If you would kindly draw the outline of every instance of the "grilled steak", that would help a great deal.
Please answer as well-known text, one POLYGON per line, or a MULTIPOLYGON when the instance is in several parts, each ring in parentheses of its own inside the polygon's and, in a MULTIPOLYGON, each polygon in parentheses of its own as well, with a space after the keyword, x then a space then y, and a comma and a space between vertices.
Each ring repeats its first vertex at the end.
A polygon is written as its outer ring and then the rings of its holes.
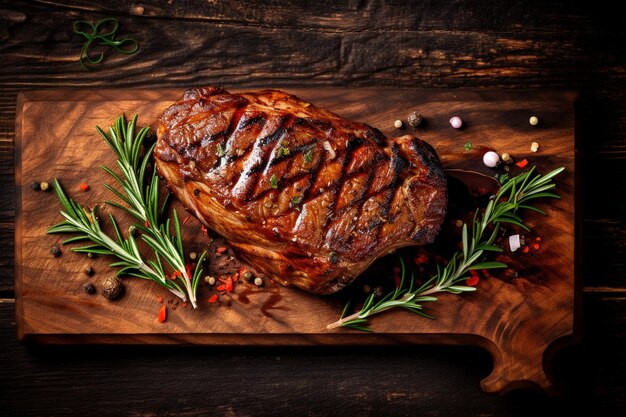
POLYGON ((309 292, 324 294, 335 292, 351 282, 376 259, 401 247, 432 242, 441 225, 447 205, 446 181, 435 152, 428 144, 413 136, 386 138, 381 132, 365 124, 349 121, 287 93, 275 90, 236 94, 214 87, 189 89, 180 101, 168 108, 159 121, 157 132, 158 141, 154 153, 159 174, 166 179, 169 188, 190 212, 204 224, 224 236, 247 262, 284 285, 292 284, 309 292))

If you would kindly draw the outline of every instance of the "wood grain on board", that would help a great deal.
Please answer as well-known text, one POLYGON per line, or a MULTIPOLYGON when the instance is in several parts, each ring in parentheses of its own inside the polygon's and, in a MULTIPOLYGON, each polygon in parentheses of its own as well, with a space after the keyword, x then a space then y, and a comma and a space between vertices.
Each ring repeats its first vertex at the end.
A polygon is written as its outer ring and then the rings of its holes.
MULTIPOLYGON (((16 138, 17 165, 16 274, 17 323, 20 337, 54 343, 169 343, 274 345, 309 344, 380 344, 419 343, 472 344, 486 348, 494 358, 494 370, 481 384, 486 392, 501 392, 532 383, 549 391, 551 382, 544 368, 554 347, 575 335, 576 317, 574 178, 575 173, 574 112, 575 95, 565 92, 536 91, 466 90, 445 91, 383 88, 313 88, 286 90, 344 117, 374 125, 388 135, 410 133, 393 129, 393 122, 418 108, 428 122, 414 133, 434 146, 445 168, 470 168, 489 173, 481 161, 481 151, 465 152, 464 143, 471 142, 479 149, 489 148, 527 159, 544 172, 563 165, 567 170, 556 180, 561 200, 541 204, 548 216, 525 215, 534 235, 542 238, 541 250, 509 255, 516 274, 480 280, 478 292, 461 297, 445 295, 426 309, 437 318, 431 321, 398 310, 373 319, 373 336, 345 329, 327 330, 325 326, 337 319, 343 303, 337 298, 316 296, 268 282, 262 289, 243 282, 213 305, 205 302, 212 290, 206 286, 199 290, 200 308, 170 308, 167 322, 157 322, 158 294, 168 299, 168 293, 156 284, 138 280, 126 280, 126 296, 114 302, 84 293, 82 284, 111 274, 106 258, 92 260, 62 247, 62 257, 52 258, 49 248, 60 243, 65 237, 45 235, 48 227, 61 219, 54 194, 32 191, 30 182, 59 178, 69 194, 87 207, 110 198, 103 185, 107 179, 99 164, 114 165, 113 155, 95 131, 95 126, 109 126, 118 114, 140 114, 139 124, 150 124, 182 93, 182 89, 152 90, 45 91, 22 93, 18 100, 16 138), (463 117, 465 128, 454 131, 447 122, 452 113, 463 117), (529 115, 538 115, 542 124, 534 128, 527 123, 529 115), (94 278, 87 278, 81 271, 90 264, 96 271, 94 278), (86 180, 92 188, 88 193, 78 192, 78 184, 86 180), (535 141, 541 144, 540 152, 530 153, 530 144, 535 141)), ((185 228, 186 246, 202 251, 215 243, 201 233, 195 220, 185 228)))

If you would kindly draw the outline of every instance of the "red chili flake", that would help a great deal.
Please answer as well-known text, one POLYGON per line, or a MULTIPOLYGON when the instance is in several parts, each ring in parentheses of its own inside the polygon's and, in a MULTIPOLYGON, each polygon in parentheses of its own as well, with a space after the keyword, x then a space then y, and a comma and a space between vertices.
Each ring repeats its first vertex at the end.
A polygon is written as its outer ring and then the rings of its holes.
POLYGON ((159 295, 158 297, 157 295, 157 302, 159 303, 163 303, 163 297, 159 295))
POLYGON ((524 246, 522 250, 522 253, 527 253, 529 252, 529 248, 528 246, 524 246))
POLYGON ((219 246, 221 247, 216 248, 215 253, 217 254, 221 254, 227 250, 227 247, 223 246, 219 246))
POLYGON ((478 283, 480 279, 477 275, 474 275, 466 280, 466 285, 471 286, 476 286, 478 283))
POLYGON ((244 277, 242 276, 249 270, 245 267, 243 266, 239 269, 238 273, 238 277, 240 278, 244 277))
POLYGON ((145 227, 148 228, 150 227, 148 220, 146 220, 145 223, 145 227))
POLYGON ((169 278, 173 280, 177 278, 181 278, 182 276, 181 272, 177 270, 171 274, 169 278))
POLYGON ((186 223, 190 220, 191 216, 189 215, 187 216, 183 219, 183 220, 182 224, 185 225, 186 225, 186 223))
POLYGON ((184 302, 180 305, 182 305, 182 307, 186 309, 188 307, 188 303, 186 302, 184 302))
POLYGON ((158 321, 162 323, 163 322, 166 320, 167 314, 166 305, 162 305, 159 310, 158 317, 158 321))
POLYGON ((414 259, 415 264, 418 265, 424 264, 428 263, 428 256, 424 254, 421 254, 415 258, 414 259))
POLYGON ((211 296, 208 300, 209 303, 214 303, 218 300, 218 296, 214 294, 214 295, 211 296))
POLYGON ((524 168, 528 163, 528 160, 526 159, 524 159, 515 164, 520 168, 524 168))
POLYGON ((491 276, 488 270, 486 269, 482 269, 482 271, 481 271, 485 277, 489 277, 491 276))
POLYGON ((223 278, 221 277, 217 279, 225 284, 223 284, 217 287, 218 292, 219 291, 224 291, 228 293, 232 292, 233 288, 233 281, 232 277, 228 276, 227 278, 223 278))
POLYGON ((90 186, 86 183, 80 183, 79 186, 79 190, 83 192, 85 192, 89 190, 90 188, 90 186))
POLYGON ((194 265, 190 264, 186 264, 185 266, 188 277, 191 278, 193 276, 192 269, 194 265))
POLYGON ((538 250, 540 249, 540 244, 538 243, 534 243, 533 245, 533 249, 538 250))
POLYGON ((539 236, 535 238, 536 243, 537 242, 541 242, 542 238, 541 240, 541 236, 540 238, 539 236))
POLYGON ((203 225, 201 225, 201 229, 202 233, 206 236, 208 236, 208 232, 207 228, 203 225))

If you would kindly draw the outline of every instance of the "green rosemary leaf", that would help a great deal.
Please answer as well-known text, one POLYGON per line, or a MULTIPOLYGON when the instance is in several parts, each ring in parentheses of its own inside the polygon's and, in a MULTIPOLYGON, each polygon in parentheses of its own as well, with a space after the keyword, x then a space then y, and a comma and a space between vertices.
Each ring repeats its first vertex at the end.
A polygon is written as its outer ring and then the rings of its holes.
POLYGON ((64 245, 72 243, 79 242, 87 240, 89 240, 89 236, 85 235, 81 235, 66 239, 61 243, 64 245))
POLYGON ((82 253, 89 253, 103 255, 114 255, 116 254, 112 251, 107 249, 102 249, 87 247, 83 247, 79 248, 72 248, 71 250, 75 252, 82 253))
POLYGON ((351 304, 350 300, 347 302, 346 302, 341 313, 340 318, 346 317, 345 316, 349 310, 349 308, 351 304))
POLYGON ((484 251, 501 252, 503 252, 503 248, 499 247, 500 246, 486 244, 482 244, 477 247, 477 249, 480 249, 484 251))
POLYGON ((502 262, 492 261, 485 261, 487 262, 483 262, 477 263, 472 265, 471 269, 474 270, 491 269, 504 268, 508 267, 506 266, 508 265, 502 262))

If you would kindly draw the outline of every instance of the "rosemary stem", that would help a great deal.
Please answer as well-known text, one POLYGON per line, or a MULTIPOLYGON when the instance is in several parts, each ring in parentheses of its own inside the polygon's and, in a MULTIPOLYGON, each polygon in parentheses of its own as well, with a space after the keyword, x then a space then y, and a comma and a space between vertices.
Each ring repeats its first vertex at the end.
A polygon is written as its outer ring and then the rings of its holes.
POLYGON ((328 324, 326 328, 329 330, 341 327, 346 322, 360 318, 359 316, 359 312, 358 312, 347 316, 346 316, 330 324, 328 324))

